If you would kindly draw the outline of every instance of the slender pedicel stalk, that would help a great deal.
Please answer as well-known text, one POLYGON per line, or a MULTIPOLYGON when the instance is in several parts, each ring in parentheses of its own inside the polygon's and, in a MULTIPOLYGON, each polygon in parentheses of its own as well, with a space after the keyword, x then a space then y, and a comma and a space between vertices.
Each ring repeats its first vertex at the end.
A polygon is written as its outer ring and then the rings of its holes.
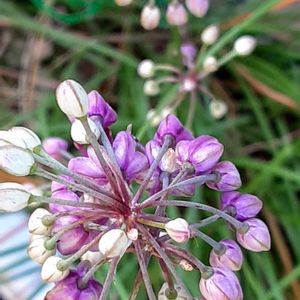
POLYGON ((67 160, 68 161, 73 158, 75 157, 70 153, 69 152, 64 150, 60 150, 60 152, 59 152, 63 158, 67 160))
POLYGON ((213 239, 207 235, 200 231, 195 229, 191 229, 191 236, 196 236, 200 238, 211 246, 216 252, 220 253, 224 250, 224 246, 221 244, 217 242, 213 239))
POLYGON ((137 206, 138 208, 143 209, 143 208, 151 206, 151 204, 156 202, 156 200, 160 198, 164 193, 171 191, 176 188, 179 187, 186 185, 193 184, 199 184, 199 185, 203 184, 208 181, 216 181, 219 177, 215 174, 210 174, 208 175, 202 175, 189 179, 179 182, 173 185, 170 185, 166 188, 165 189, 158 192, 147 198, 144 202, 137 206))
POLYGON ((171 65, 165 64, 155 64, 154 69, 157 70, 169 71, 177 74, 179 74, 182 72, 179 69, 171 65))
POLYGON ((106 279, 104 283, 102 291, 100 295, 99 300, 103 300, 107 299, 108 293, 109 293, 109 289, 114 278, 115 273, 117 268, 118 262, 119 264, 120 257, 115 257, 117 258, 112 259, 106 279))
POLYGON ((63 178, 61 178, 56 175, 44 170, 39 168, 35 173, 40 176, 48 179, 54 181, 61 183, 76 191, 80 191, 96 198, 100 201, 101 201, 108 206, 115 206, 121 210, 127 209, 123 204, 116 200, 100 193, 89 188, 83 185, 70 182, 69 182, 63 178))
POLYGON ((235 228, 239 230, 244 228, 245 224, 237 220, 231 216, 220 210, 205 204, 176 200, 173 200, 169 201, 159 201, 155 202, 150 205, 151 207, 156 206, 174 206, 189 207, 194 208, 212 213, 219 216, 220 217, 232 224, 235 228))
POLYGON ((140 186, 133 199, 132 200, 132 206, 133 206, 139 201, 151 178, 158 165, 161 160, 163 156, 171 145, 173 140, 173 137, 169 135, 166 135, 163 144, 159 151, 159 152, 154 160, 151 165, 148 171, 144 180, 140 186))
POLYGON ((239 55, 233 50, 231 51, 222 57, 218 60, 218 68, 222 66, 237 56, 239 55))
POLYGON ((135 248, 141 272, 142 272, 142 274, 144 282, 147 292, 148 296, 150 300, 155 300, 157 299, 154 293, 152 286, 147 269, 147 267, 142 250, 139 241, 134 241, 136 242, 133 242, 135 248))
MULTIPOLYGON (((162 175, 162 189, 165 189, 169 184, 169 173, 165 172, 163 172, 162 175)), ((165 207, 157 207, 155 212, 155 216, 164 216, 165 214, 165 207)), ((167 193, 163 195, 162 195, 160 200, 165 200, 167 193)))
POLYGON ((152 227, 163 229, 165 228, 165 224, 158 222, 150 220, 139 218, 137 218, 136 221, 142 224, 152 227))
POLYGON ((160 78, 157 80, 156 81, 157 84, 168 83, 178 83, 179 81, 179 79, 175 77, 170 76, 168 77, 164 77, 160 78))
POLYGON ((162 271, 164 274, 166 281, 168 285, 169 293, 172 297, 172 299, 176 299, 177 295, 177 292, 174 286, 173 278, 172 277, 166 265, 163 260, 159 259, 159 263, 162 271))
POLYGON ((190 129, 190 130, 192 129, 192 125, 196 109, 196 93, 194 90, 190 93, 191 97, 190 100, 190 104, 188 112, 188 115, 186 123, 186 127, 190 129))
POLYGON ((175 277, 176 281, 188 296, 188 300, 192 300, 192 297, 190 293, 186 288, 183 282, 177 272, 170 259, 166 254, 164 251, 153 236, 143 227, 137 224, 138 229, 147 237, 149 242, 150 242, 166 265, 173 275, 175 277))
POLYGON ((170 221, 170 218, 165 217, 157 215, 142 213, 144 214, 137 214, 137 218, 140 219, 148 220, 153 221, 164 223, 168 223, 166 222, 170 221))
POLYGON ((216 221, 220 219, 221 218, 217 215, 214 215, 204 219, 197 223, 195 223, 191 225, 190 226, 194 228, 198 228, 203 227, 215 222, 216 221))

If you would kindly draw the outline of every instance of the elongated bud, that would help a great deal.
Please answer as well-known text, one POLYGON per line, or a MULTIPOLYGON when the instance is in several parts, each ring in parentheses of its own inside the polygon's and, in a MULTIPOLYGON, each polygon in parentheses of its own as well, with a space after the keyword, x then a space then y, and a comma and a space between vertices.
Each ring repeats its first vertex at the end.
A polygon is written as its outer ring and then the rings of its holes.
POLYGON ((73 117, 78 118, 82 117, 86 115, 88 111, 88 96, 82 86, 77 82, 73 80, 65 80, 57 87, 56 94, 57 102, 61 110, 67 115, 73 117))
POLYGON ((146 78, 152 77, 154 75, 154 71, 155 65, 153 61, 149 59, 144 59, 146 60, 141 61, 138 67, 138 73, 141 77, 146 78))
POLYGON ((197 17, 202 17, 207 13, 209 6, 209 0, 186 0, 185 2, 187 7, 191 13, 197 17))
POLYGON ((170 25, 181 26, 187 23, 188 18, 186 10, 182 4, 177 2, 173 2, 169 4, 167 9, 166 16, 167 20, 170 25))
POLYGON ((210 45, 214 44, 217 40, 219 36, 219 27, 216 25, 211 25, 207 27, 203 30, 203 31, 201 35, 201 39, 202 43, 209 46, 210 45))
POLYGON ((158 7, 152 4, 144 6, 144 7, 141 13, 140 22, 144 29, 149 30, 151 30, 155 28, 159 25, 160 17, 160 11, 158 7))
POLYGON ((42 280, 46 282, 56 282, 62 280, 66 277, 67 277, 70 271, 68 268, 66 270, 62 271, 58 270, 57 266, 60 261, 62 261, 63 260, 59 257, 55 256, 49 256, 45 261, 42 267, 41 274, 42 280))
POLYGON ((250 36, 242 36, 235 41, 234 46, 234 50, 238 55, 242 56, 246 56, 251 54, 254 50, 256 46, 256 40, 254 37, 250 36))
POLYGON ((112 229, 104 234, 101 238, 99 242, 99 249, 102 254, 107 258, 111 258, 123 255, 130 243, 125 232, 123 230, 117 229, 112 229))
POLYGON ((271 247, 271 240, 269 231, 265 223, 259 219, 255 218, 244 221, 244 224, 248 225, 248 229, 245 233, 237 231, 236 236, 239 243, 245 248, 254 252, 269 251, 271 247))
POLYGON ((183 243, 188 241, 190 237, 190 232, 189 225, 185 220, 181 218, 177 218, 177 219, 170 221, 165 225, 165 229, 170 237, 175 241, 179 243, 183 243))
POLYGON ((214 72, 218 70, 218 63, 217 59, 213 56, 209 56, 205 58, 203 62, 203 69, 206 73, 210 73, 214 72))
POLYGON ((19 176, 25 176, 30 175, 33 170, 35 163, 34 159, 32 155, 29 151, 19 148, 15 146, 4 146, 0 147, 0 169, 12 175, 19 176))
MULTIPOLYGON (((71 131, 71 136, 73 140, 74 141, 79 144, 89 144, 90 142, 84 127, 83 126, 80 120, 74 120, 76 121, 72 124, 71 131)), ((88 119, 88 123, 92 132, 93 132, 97 139, 99 138, 100 134, 99 130, 94 122, 89 118, 88 119)))
POLYGON ((241 287, 239 282, 235 274, 231 270, 224 268, 213 268, 211 272, 207 272, 207 274, 203 273, 199 284, 200 290, 205 299, 208 300, 241 300, 243 299, 243 295, 241 287))
POLYGON ((44 245, 47 238, 43 236, 39 236, 31 241, 28 247, 27 252, 29 257, 36 262, 40 264, 43 264, 46 260, 49 257, 54 255, 56 251, 55 250, 55 249, 50 250, 46 249, 44 245))
POLYGON ((50 229, 50 226, 46 226, 43 222, 43 218, 46 216, 52 217, 50 216, 52 215, 50 212, 43 208, 37 208, 31 215, 28 222, 28 228, 30 233, 34 234, 43 235, 48 233, 50 229))
POLYGON ((115 0, 115 3, 119 6, 126 6, 132 3, 132 0, 115 0))
POLYGON ((212 116, 216 119, 220 119, 226 115, 228 111, 228 107, 226 103, 224 101, 220 100, 212 100, 210 103, 209 108, 212 116))
POLYGON ((80 257, 82 261, 87 260, 93 265, 99 262, 102 257, 103 257, 102 253, 98 252, 100 251, 93 252, 95 251, 88 251, 80 257))
POLYGON ((153 96, 157 95, 160 91, 159 85, 156 81, 152 80, 147 80, 146 82, 145 80, 143 91, 144 89, 144 93, 149 96, 153 96))
POLYGON ((243 256, 242 252, 240 248, 236 242, 232 240, 222 240, 224 241, 220 241, 220 244, 224 246, 224 251, 221 253, 217 253, 213 250, 211 251, 210 256, 210 262, 211 266, 216 267, 221 267, 228 268, 234 271, 240 270, 243 262, 243 256))
POLYGON ((9 182, 7 183, 0 183, 0 211, 3 212, 15 212, 21 210, 26 207, 31 196, 31 194, 22 185, 15 183, 9 182))

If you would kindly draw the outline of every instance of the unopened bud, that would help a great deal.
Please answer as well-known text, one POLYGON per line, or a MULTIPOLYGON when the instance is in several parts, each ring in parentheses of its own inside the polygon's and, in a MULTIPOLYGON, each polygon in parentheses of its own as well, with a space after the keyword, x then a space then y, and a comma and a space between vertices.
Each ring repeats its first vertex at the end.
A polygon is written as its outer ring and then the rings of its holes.
POLYGON ((185 220, 181 218, 177 218, 177 219, 170 221, 167 224, 166 222, 165 229, 166 231, 170 237, 170 238, 179 243, 183 243, 189 240, 190 236, 190 232, 189 225, 185 220))
POLYGON ((242 56, 246 56, 251 54, 254 50, 256 46, 256 40, 254 37, 250 36, 242 36, 235 41, 234 46, 234 50, 238 55, 242 56))
POLYGON ((57 102, 61 110, 67 115, 73 117, 78 118, 82 117, 86 115, 88 111, 88 96, 86 92, 80 84, 73 80, 65 80, 57 87, 56 94, 57 102))
POLYGON ((59 271, 57 266, 59 262, 63 261, 60 257, 54 256, 49 256, 45 261, 42 267, 41 272, 41 276, 43 281, 48 282, 56 282, 62 280, 67 277, 70 271, 68 267, 65 271, 59 271))
POLYGON ((181 26, 187 23, 187 20, 188 18, 186 10, 182 4, 178 2, 172 2, 174 3, 169 4, 167 9, 166 16, 167 20, 170 25, 181 26))
POLYGON ((93 252, 95 251, 88 251, 80 257, 82 261, 87 260, 93 265, 98 264, 96 263, 100 263, 99 262, 103 256, 99 251, 93 252))
POLYGON ((209 56, 205 58, 203 64, 203 70, 207 73, 211 73, 217 71, 218 67, 218 63, 217 59, 213 56, 209 56))
POLYGON ((220 100, 212 100, 210 103, 209 108, 212 116, 216 119, 220 119, 225 116, 228 111, 228 107, 226 103, 224 101, 220 100))
POLYGON ((115 3, 119 6, 126 6, 132 3, 132 0, 115 0, 115 3))
POLYGON ((141 61, 139 65, 138 66, 138 70, 137 70, 139 75, 144 78, 148 78, 153 76, 154 75, 154 71, 155 65, 153 61, 149 59, 144 59, 146 60, 141 61))
MULTIPOLYGON (((79 144, 89 144, 90 142, 87 134, 83 125, 80 120, 74 120, 76 121, 72 124, 71 131, 71 136, 73 140, 74 141, 79 144)), ((89 118, 87 119, 88 123, 91 130, 97 139, 99 138, 100 134, 99 130, 94 122, 89 118)))
POLYGON ((203 30, 203 31, 201 35, 201 39, 202 43, 209 46, 210 45, 214 44, 217 40, 219 36, 219 27, 215 25, 211 25, 207 27, 203 30))
POLYGON ((171 148, 169 148, 163 156, 160 162, 159 166, 161 170, 165 172, 172 173, 179 169, 179 166, 177 162, 176 155, 175 151, 171 148))
POLYGON ((43 222, 43 218, 46 216, 51 216, 51 213, 45 209, 43 208, 37 208, 31 215, 28 222, 28 228, 30 233, 35 234, 43 235, 48 233, 50 229, 50 227, 45 225, 43 222))
POLYGON ((190 272, 194 270, 193 266, 187 261, 185 259, 181 259, 183 260, 180 260, 179 265, 184 271, 186 271, 190 272))
POLYGON ((151 30, 157 27, 159 23, 160 19, 160 11, 158 7, 150 4, 151 5, 146 5, 143 9, 141 13, 140 21, 143 28, 147 30, 151 30))
POLYGON ((139 234, 137 229, 135 228, 131 228, 131 229, 127 231, 127 236, 130 240, 135 241, 138 239, 138 234, 139 234))
POLYGON ((31 259, 40 264, 43 264, 46 260, 49 257, 54 255, 56 251, 55 248, 51 250, 46 249, 44 244, 47 238, 43 236, 39 236, 39 237, 34 238, 30 243, 27 250, 28 255, 31 259))
POLYGON ((144 89, 143 89, 145 94, 149 96, 153 96, 157 95, 160 91, 159 85, 156 81, 152 80, 147 80, 144 84, 144 89))
POLYGON ((123 230, 117 229, 112 229, 104 234, 101 238, 99 242, 99 249, 102 254, 107 258, 111 258, 123 255, 130 243, 125 232, 123 230))
POLYGON ((207 13, 209 6, 209 0, 186 0, 185 2, 187 7, 191 13, 197 17, 202 17, 207 13))

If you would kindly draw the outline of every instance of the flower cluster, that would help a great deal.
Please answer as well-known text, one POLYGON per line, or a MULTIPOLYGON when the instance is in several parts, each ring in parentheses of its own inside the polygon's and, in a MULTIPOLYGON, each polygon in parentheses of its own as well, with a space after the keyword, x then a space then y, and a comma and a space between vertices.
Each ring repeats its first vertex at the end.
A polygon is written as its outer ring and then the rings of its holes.
MULTIPOLYGON (((185 0, 185 6, 181 1, 175 0, 171 0, 167 7, 166 14, 166 19, 169 24, 175 26, 182 26, 186 24, 188 20, 188 15, 187 10, 193 15, 197 17, 203 17, 207 12, 209 8, 209 0, 185 0)), ((152 30, 158 27, 161 17, 161 13, 159 7, 155 4, 155 0, 149 0, 147 4, 143 7, 140 18, 140 22, 144 29, 148 30, 152 30)), ((125 6, 130 4, 134 1, 130 0, 115 0, 116 4, 120 6, 125 6)))
POLYGON ((196 268, 201 274, 199 289, 206 300, 218 299, 241 300, 244 296, 235 272, 241 268, 243 255, 236 241, 228 239, 217 241, 203 232, 202 228, 222 218, 235 233, 238 243, 243 247, 252 251, 267 251, 270 247, 270 236, 266 225, 256 217, 262 207, 262 202, 255 196, 235 191, 241 186, 240 176, 235 166, 229 161, 220 161, 223 153, 223 145, 214 137, 205 135, 194 137, 174 115, 168 115, 160 124, 152 139, 143 145, 133 136, 130 129, 112 135, 110 128, 118 116, 105 100, 95 90, 87 94, 79 84, 71 79, 61 83, 57 89, 57 101, 60 108, 68 117, 71 122, 71 136, 80 155, 72 158, 64 142, 57 139, 42 143, 37 135, 27 128, 17 127, 0 132, 0 169, 17 176, 36 175, 51 181, 51 197, 34 194, 22 185, 15 183, 0 183, 0 211, 13 212, 28 207, 35 207, 28 224, 30 235, 28 254, 33 260, 42 265, 41 276, 44 281, 55 283, 55 287, 46 294, 46 300, 69 299, 79 300, 106 299, 119 262, 126 253, 134 253, 139 263, 140 271, 134 284, 131 300, 136 298, 140 284, 143 279, 149 299, 157 299, 147 269, 151 257, 157 259, 166 282, 158 294, 158 299, 194 299, 178 274, 178 267, 188 272, 196 268), (179 199, 192 196, 196 189, 204 186, 221 193, 220 209, 201 203, 179 199), (209 266, 179 245, 197 237, 212 247, 209 266), (170 206, 196 209, 212 214, 196 223, 190 223, 183 218, 169 219, 167 210, 170 206), (102 284, 95 280, 94 273, 106 263, 110 264, 106 279, 102 284), (63 152, 65 160, 69 157, 67 167, 57 160, 63 152), (37 206, 48 204, 46 208, 37 206))
MULTIPOLYGON (((151 96, 156 96, 160 91, 161 84, 175 84, 179 86, 179 92, 177 98, 164 109, 168 112, 174 111, 184 98, 189 95, 191 102, 191 114, 195 111, 194 107, 198 92, 204 93, 211 99, 210 104, 210 111, 213 117, 217 119, 222 118, 227 112, 227 106, 224 101, 215 99, 214 95, 206 88, 205 80, 211 73, 215 72, 223 65, 237 56, 245 56, 249 55, 254 51, 256 44, 256 39, 250 36, 243 36, 237 39, 234 43, 232 50, 222 57, 218 59, 214 56, 208 55, 209 51, 209 47, 213 45, 219 37, 219 28, 215 25, 209 25, 201 34, 202 47, 199 51, 194 44, 187 42, 183 43, 180 48, 182 67, 180 68, 176 66, 168 64, 155 64, 152 60, 146 59, 140 62, 137 72, 143 78, 147 79, 144 84, 144 94, 151 96), (154 78, 158 72, 159 78, 154 78)), ((157 121, 166 114, 163 112, 159 115, 152 112, 148 117, 153 125, 157 125, 157 121)))

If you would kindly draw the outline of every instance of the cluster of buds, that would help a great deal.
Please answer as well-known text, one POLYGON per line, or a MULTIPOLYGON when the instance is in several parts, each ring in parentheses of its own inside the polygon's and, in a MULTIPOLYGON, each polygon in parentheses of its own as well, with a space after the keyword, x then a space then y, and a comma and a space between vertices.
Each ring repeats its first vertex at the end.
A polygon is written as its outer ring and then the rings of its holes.
MULTIPOLYGON (((188 20, 188 14, 187 10, 193 15, 197 17, 203 17, 207 12, 209 8, 209 0, 185 0, 185 6, 182 2, 184 1, 175 0, 171 0, 167 7, 166 14, 166 19, 169 24, 173 26, 182 26, 186 24, 188 20)), ((149 0, 147 4, 143 7, 140 18, 140 22, 144 29, 148 30, 152 30, 158 27, 161 17, 161 13, 159 7, 155 4, 155 0, 149 0)), ((120 6, 125 6, 131 4, 133 0, 115 0, 116 4, 120 6)))
POLYGON ((78 300, 107 299, 111 284, 119 262, 126 253, 134 253, 139 264, 140 272, 135 281, 131 299, 135 299, 143 279, 149 299, 194 299, 178 274, 176 266, 188 272, 194 269, 201 273, 199 288, 205 300, 220 299, 241 300, 243 296, 239 282, 234 272, 241 268, 243 258, 241 250, 235 241, 226 239, 219 242, 204 233, 202 228, 222 219, 235 233, 239 244, 250 251, 267 251, 270 247, 270 236, 266 225, 255 217, 262 207, 261 201, 254 196, 235 191, 241 186, 240 174, 230 161, 220 161, 223 153, 223 145, 214 137, 205 135, 194 137, 180 122, 176 116, 170 114, 161 122, 153 138, 144 145, 133 136, 130 129, 111 135, 110 126, 117 120, 117 114, 95 90, 87 94, 79 84, 71 79, 60 84, 56 94, 59 107, 68 117, 71 123, 71 136, 80 155, 69 159, 67 166, 56 160, 61 144, 56 143, 46 151, 37 135, 27 128, 17 127, 0 133, 0 169, 17 176, 36 175, 51 181, 51 196, 34 195, 24 186, 14 183, 0 183, 0 211, 13 212, 28 207, 35 207, 28 224, 30 235, 28 254, 33 260, 42 265, 41 276, 44 281, 56 284, 46 295, 46 300, 70 299, 78 300), (196 189, 204 186, 221 193, 220 209, 202 203, 189 201, 189 197, 194 195, 196 189), (212 247, 209 266, 205 265, 200 259, 181 246, 195 237, 212 247), (168 218, 168 208, 172 206, 190 208, 212 214, 193 223, 180 217, 173 219, 168 218), (166 282, 156 297, 147 268, 151 257, 157 259, 166 282), (101 283, 95 280, 94 273, 106 263, 110 265, 105 281, 101 283), (47 204, 46 208, 36 207, 47 204), (187 197, 185 201, 177 198, 187 197))
MULTIPOLYGON (((157 96, 160 92, 160 86, 163 84, 174 84, 179 86, 179 92, 173 102, 168 104, 168 110, 175 110, 187 94, 191 100, 191 109, 190 113, 192 114, 194 110, 194 104, 196 100, 198 91, 205 94, 211 99, 209 107, 212 116, 217 119, 222 118, 227 112, 228 108, 224 101, 216 99, 212 93, 207 89, 204 83, 205 79, 212 73, 217 71, 220 67, 237 56, 245 56, 249 55, 254 51, 256 44, 255 38, 248 36, 239 37, 234 43, 232 50, 221 58, 217 58, 213 56, 208 55, 209 51, 209 47, 215 43, 219 37, 219 29, 217 25, 210 25, 202 32, 201 37, 202 46, 199 52, 195 45, 187 42, 181 45, 180 51, 182 59, 182 66, 180 67, 168 64, 155 64, 152 60, 146 59, 140 62, 137 72, 141 77, 146 79, 144 86, 144 93, 149 96, 157 96)), ((153 115, 148 117, 152 122, 153 115)), ((157 119, 157 114, 154 115, 157 119)))

